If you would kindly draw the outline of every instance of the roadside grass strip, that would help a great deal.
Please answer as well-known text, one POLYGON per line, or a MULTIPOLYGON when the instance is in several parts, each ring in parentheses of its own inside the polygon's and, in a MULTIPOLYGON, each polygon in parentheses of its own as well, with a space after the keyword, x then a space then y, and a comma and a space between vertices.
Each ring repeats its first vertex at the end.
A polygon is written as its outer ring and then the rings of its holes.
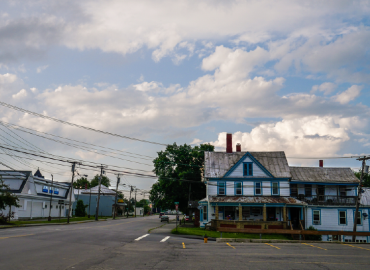
POLYGON ((226 244, 234 249, 235 249, 235 247, 230 245, 231 244, 227 243, 226 244))
POLYGON ((185 246, 184 241, 182 244, 184 249, 185 249, 185 246))
POLYGON ((360 247, 347 244, 343 244, 341 245, 349 246, 355 248, 363 249, 366 250, 370 251, 370 249, 368 249, 360 247))
POLYGON ((328 250, 327 249, 319 247, 305 243, 301 243, 301 244, 313 247, 324 250, 328 250))
POLYGON ((3 239, 11 238, 22 237, 33 235, 35 234, 27 234, 25 235, 20 235, 12 236, 0 237, 0 240, 3 239))
POLYGON ((166 237, 159 242, 164 242, 168 240, 170 237, 171 236, 168 236, 166 237))
POLYGON ((265 243, 265 244, 275 248, 277 249, 281 249, 280 248, 272 245, 268 243, 265 243))
POLYGON ((138 241, 148 236, 150 234, 146 234, 142 236, 135 239, 135 241, 138 241))

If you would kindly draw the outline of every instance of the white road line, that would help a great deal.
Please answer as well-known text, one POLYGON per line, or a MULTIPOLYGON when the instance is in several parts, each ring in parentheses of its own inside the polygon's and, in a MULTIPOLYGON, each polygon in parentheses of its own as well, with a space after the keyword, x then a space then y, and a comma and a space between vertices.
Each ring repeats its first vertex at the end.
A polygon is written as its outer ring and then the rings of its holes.
POLYGON ((135 241, 138 241, 145 237, 146 237, 150 234, 145 234, 147 235, 144 235, 140 237, 139 236, 136 240, 135 238, 135 241))
POLYGON ((170 238, 170 236, 168 236, 166 237, 159 242, 164 242, 170 238))

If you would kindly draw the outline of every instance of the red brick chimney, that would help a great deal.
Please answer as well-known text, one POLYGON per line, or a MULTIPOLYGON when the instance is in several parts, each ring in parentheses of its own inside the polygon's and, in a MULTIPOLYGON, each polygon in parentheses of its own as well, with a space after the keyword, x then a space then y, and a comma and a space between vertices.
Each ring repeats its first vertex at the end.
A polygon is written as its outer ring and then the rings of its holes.
POLYGON ((242 144, 238 143, 236 145, 236 152, 241 152, 241 145, 242 144))
POLYGON ((228 133, 227 132, 226 139, 226 153, 232 153, 232 134, 228 133))
POLYGON ((319 167, 323 167, 323 160, 319 160, 319 167))

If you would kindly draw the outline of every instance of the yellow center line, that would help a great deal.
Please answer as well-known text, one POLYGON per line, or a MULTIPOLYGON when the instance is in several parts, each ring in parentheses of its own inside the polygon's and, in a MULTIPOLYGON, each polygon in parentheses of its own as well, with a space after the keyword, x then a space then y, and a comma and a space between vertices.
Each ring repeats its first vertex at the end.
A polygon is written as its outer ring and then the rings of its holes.
POLYGON ((226 244, 234 249, 236 248, 232 246, 228 243, 226 243, 226 244))
MULTIPOLYGON (((367 263, 352 263, 334 262, 301 262, 297 261, 297 262, 290 261, 286 263, 293 264, 341 264, 358 265, 370 265, 367 263)), ((281 262, 281 260, 277 261, 279 260, 274 261, 268 260, 269 261, 263 260, 265 261, 247 261, 250 263, 258 263, 275 262, 281 262)))
POLYGON ((268 243, 265 243, 265 244, 275 248, 277 249, 281 249, 280 248, 272 245, 268 243))
POLYGON ((328 250, 327 249, 319 247, 305 243, 301 243, 301 244, 313 247, 324 250, 328 250))
POLYGON ((185 245, 186 244, 182 243, 184 249, 185 249, 185 245))
POLYGON ((18 235, 14 236, 0 237, 0 239, 14 238, 19 237, 23 237, 33 235, 35 234, 27 234, 25 235, 18 235))
POLYGON ((364 248, 351 245, 347 244, 341 244, 343 245, 352 247, 361 249, 368 250, 370 251, 370 249, 368 249, 364 248))

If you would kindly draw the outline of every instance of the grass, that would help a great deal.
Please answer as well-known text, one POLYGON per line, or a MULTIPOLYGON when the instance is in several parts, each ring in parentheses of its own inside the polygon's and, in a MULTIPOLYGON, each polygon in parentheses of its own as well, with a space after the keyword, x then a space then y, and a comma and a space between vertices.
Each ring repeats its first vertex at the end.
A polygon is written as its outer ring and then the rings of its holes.
MULTIPOLYGON (((176 228, 171 231, 172 234, 192 235, 203 236, 206 234, 209 237, 215 238, 219 238, 221 237, 221 233, 220 232, 212 231, 206 231, 205 229, 199 228, 194 228, 178 227, 176 233, 176 228)), ((222 238, 239 238, 254 239, 258 239, 260 238, 259 234, 255 234, 235 233, 222 233, 222 238)), ((262 234, 262 239, 275 239, 288 240, 289 238, 283 235, 275 234, 262 234)))
MULTIPOLYGON (((67 222, 67 218, 61 218, 59 222, 59 219, 52 219, 51 221, 43 220, 33 220, 15 221, 10 222, 12 223, 2 224, 3 225, 21 225, 30 224, 49 223, 65 223, 67 222)), ((92 215, 90 218, 86 217, 74 217, 70 218, 70 222, 82 221, 89 220, 93 220, 95 219, 92 215)), ((110 217, 99 217, 99 220, 108 218, 112 218, 110 217)))

